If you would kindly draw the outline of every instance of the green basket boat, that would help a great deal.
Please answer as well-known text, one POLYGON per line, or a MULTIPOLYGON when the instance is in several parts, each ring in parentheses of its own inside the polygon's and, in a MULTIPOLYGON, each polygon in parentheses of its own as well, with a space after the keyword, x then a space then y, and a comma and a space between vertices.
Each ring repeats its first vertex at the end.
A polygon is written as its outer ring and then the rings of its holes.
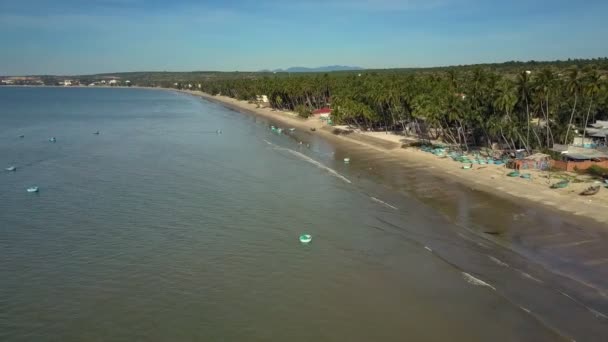
POLYGON ((303 234, 301 235, 300 235, 299 239, 301 243, 306 244, 310 243, 312 240, 312 236, 309 234, 303 234))
POLYGON ((569 181, 567 180, 563 180, 556 183, 552 184, 550 188, 554 189, 558 189, 567 187, 569 185, 569 181))

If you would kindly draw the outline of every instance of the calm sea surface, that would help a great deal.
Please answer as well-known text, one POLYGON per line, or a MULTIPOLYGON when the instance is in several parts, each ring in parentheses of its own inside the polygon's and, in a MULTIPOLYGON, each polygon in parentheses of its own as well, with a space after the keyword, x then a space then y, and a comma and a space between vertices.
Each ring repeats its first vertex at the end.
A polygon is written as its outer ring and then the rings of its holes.
POLYGON ((340 162, 346 154, 344 147, 321 140, 310 132, 272 133, 269 121, 244 115, 194 97, 167 91, 139 89, 15 88, 0 88, 0 280, 0 341, 553 341, 565 338, 606 339, 607 326, 586 308, 585 298, 572 301, 558 292, 569 285, 560 283, 554 274, 514 252, 513 241, 495 241, 482 238, 470 226, 502 227, 518 210, 540 225, 552 226, 542 215, 488 199, 457 186, 433 187, 437 180, 411 170, 376 167, 375 156, 352 152, 350 165, 340 162), (302 246, 297 237, 304 232, 314 235, 312 243, 302 246), (26 193, 29 186, 39 186, 40 193, 26 193), (5 172, 4 167, 17 166, 17 172, 5 172))

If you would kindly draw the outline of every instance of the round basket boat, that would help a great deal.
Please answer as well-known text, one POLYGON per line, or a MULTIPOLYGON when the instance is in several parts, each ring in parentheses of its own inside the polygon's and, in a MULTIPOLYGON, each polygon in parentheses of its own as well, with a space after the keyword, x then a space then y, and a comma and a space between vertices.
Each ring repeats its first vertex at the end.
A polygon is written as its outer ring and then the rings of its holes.
POLYGON ((312 236, 308 234, 303 234, 301 235, 300 235, 299 239, 301 243, 306 244, 310 243, 312 240, 312 236))

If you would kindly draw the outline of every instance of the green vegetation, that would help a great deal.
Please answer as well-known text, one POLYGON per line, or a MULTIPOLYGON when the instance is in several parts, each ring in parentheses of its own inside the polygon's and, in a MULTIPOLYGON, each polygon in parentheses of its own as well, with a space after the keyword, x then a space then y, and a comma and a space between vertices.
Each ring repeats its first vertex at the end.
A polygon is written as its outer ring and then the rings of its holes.
POLYGON ((556 143, 570 143, 575 136, 574 127, 585 127, 596 120, 608 117, 608 92, 607 88, 608 58, 588 60, 575 60, 548 62, 512 62, 496 64, 418 69, 398 69, 332 72, 323 74, 317 73, 215 72, 167 73, 160 72, 95 75, 88 78, 117 76, 139 85, 197 89, 213 95, 219 94, 242 100, 255 101, 257 95, 267 95, 272 108, 297 112, 300 116, 307 117, 311 111, 327 105, 331 105, 333 122, 337 124, 349 124, 365 129, 403 131, 467 148, 471 145, 488 146, 495 143, 510 149, 546 150, 556 143))
POLYGON ((608 177, 608 168, 604 168, 597 165, 592 165, 591 167, 585 170, 587 174, 588 174, 595 177, 599 177, 601 178, 608 177))
POLYGON ((295 112, 299 114, 297 115, 303 118, 309 118, 312 113, 310 108, 304 105, 301 104, 297 106, 296 105, 295 112))

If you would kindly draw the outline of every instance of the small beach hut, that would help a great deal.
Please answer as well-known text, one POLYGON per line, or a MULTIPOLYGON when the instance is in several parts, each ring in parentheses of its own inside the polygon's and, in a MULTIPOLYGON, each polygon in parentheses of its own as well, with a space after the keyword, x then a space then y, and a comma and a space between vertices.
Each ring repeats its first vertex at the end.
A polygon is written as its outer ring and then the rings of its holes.
POLYGON ((550 167, 551 163, 551 158, 549 155, 541 153, 536 153, 521 159, 517 159, 513 161, 513 168, 517 170, 546 170, 550 167))
POLYGON ((312 115, 315 117, 325 120, 329 119, 330 116, 332 111, 329 107, 323 107, 312 112, 312 115))

